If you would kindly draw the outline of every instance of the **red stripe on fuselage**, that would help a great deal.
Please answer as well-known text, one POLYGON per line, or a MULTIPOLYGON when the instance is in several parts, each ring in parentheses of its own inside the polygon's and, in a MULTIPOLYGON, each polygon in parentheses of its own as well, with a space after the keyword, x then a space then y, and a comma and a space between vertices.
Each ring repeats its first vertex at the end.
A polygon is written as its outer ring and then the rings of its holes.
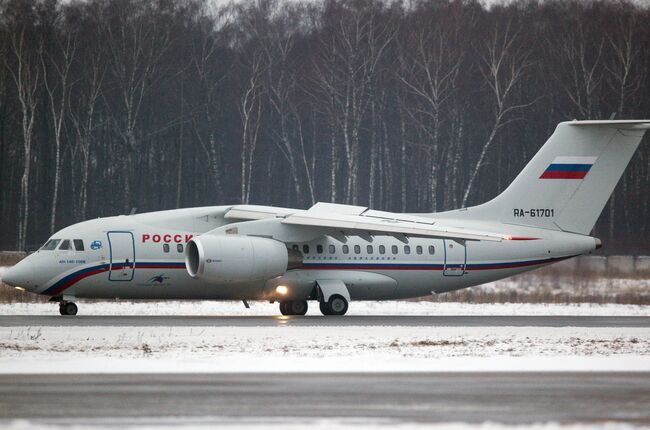
POLYGON ((109 271, 109 269, 105 267, 101 268, 95 270, 83 273, 71 278, 64 283, 55 290, 50 292, 49 294, 56 295, 69 288, 73 285, 81 280, 93 275, 109 271))

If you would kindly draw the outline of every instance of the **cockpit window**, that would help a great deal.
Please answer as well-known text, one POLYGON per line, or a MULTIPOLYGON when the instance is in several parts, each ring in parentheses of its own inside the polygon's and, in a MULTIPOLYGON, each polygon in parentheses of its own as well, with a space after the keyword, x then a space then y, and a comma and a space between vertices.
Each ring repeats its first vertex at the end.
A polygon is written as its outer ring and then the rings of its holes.
POLYGON ((73 240, 76 251, 84 251, 84 245, 83 240, 79 239, 75 239, 73 240))
POLYGON ((64 239, 58 249, 61 250, 70 250, 72 249, 70 240, 66 240, 68 239, 65 240, 64 239))
POLYGON ((60 241, 60 239, 50 239, 45 243, 41 249, 46 251, 53 250, 56 248, 60 241))

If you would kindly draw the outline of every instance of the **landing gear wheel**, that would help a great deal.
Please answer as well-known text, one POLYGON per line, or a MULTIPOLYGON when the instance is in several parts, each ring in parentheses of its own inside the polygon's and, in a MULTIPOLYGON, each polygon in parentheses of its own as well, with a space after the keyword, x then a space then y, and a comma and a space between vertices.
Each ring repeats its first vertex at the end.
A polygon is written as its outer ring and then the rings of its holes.
POLYGON ((73 316, 77 314, 78 310, 78 308, 76 304, 72 302, 61 302, 59 305, 59 310, 61 315, 68 316, 73 316))
POLYGON ((301 300, 296 301, 292 301, 280 302, 280 312, 284 315, 305 315, 308 309, 307 301, 301 300))
POLYGON ((307 301, 303 300, 297 300, 299 301, 295 301, 289 302, 289 306, 290 314, 293 315, 304 315, 306 314, 308 309, 308 305, 307 301))
POLYGON ((330 297, 328 302, 320 302, 320 309, 323 315, 335 315, 339 316, 343 315, 347 312, 348 308, 348 302, 345 298, 338 294, 330 296, 330 297))
POLYGON ((289 302, 280 302, 279 305, 280 311, 282 315, 289 315, 289 310, 287 304, 288 306, 289 302))
POLYGON ((329 306, 327 302, 320 302, 319 305, 320 310, 323 315, 331 315, 331 310, 330 312, 329 306))

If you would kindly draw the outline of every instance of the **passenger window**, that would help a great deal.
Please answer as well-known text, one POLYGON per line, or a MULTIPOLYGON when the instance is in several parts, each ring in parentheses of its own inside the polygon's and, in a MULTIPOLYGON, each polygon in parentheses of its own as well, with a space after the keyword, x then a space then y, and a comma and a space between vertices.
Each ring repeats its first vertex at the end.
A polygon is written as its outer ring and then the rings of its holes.
POLYGON ((392 253, 393 254, 397 254, 398 252, 398 247, 396 245, 392 245, 391 249, 392 253))
POLYGON ((45 243, 45 244, 41 249, 41 250, 45 250, 47 251, 56 249, 57 245, 60 243, 60 239, 50 239, 50 240, 45 243))
POLYGON ((371 245, 367 245, 367 253, 369 254, 373 254, 373 246, 371 245))
POLYGON ((163 243, 163 250, 165 253, 169 253, 170 249, 169 244, 165 243, 164 245, 163 243))
POLYGON ((379 253, 381 254, 385 254, 385 247, 384 245, 380 245, 379 248, 379 253))
POLYGON ((405 247, 404 245, 404 253, 408 255, 410 254, 411 250, 410 251, 410 246, 406 245, 405 247))
POLYGON ((319 244, 317 246, 317 252, 318 254, 322 254, 323 252, 323 246, 319 244))
POLYGON ((349 253, 349 249, 348 245, 343 245, 342 248, 342 250, 344 254, 348 254, 349 253))
POLYGON ((309 246, 305 244, 304 246, 303 244, 303 253, 308 254, 310 250, 309 251, 309 246))
POLYGON ((72 242, 74 242, 74 246, 77 251, 84 251, 84 247, 83 240, 79 239, 76 239, 72 242))
POLYGON ((334 254, 335 252, 335 245, 331 245, 333 244, 329 245, 329 252, 330 254, 334 254))
POLYGON ((360 254, 360 246, 358 245, 354 245, 354 250, 355 254, 360 254))
POLYGON ((181 243, 177 244, 177 250, 179 253, 183 253, 183 244, 179 244, 181 243))
POLYGON ((418 246, 420 245, 416 246, 416 252, 419 256, 420 255, 423 253, 423 249, 422 246, 418 246))
POLYGON ((60 246, 59 245, 59 250, 71 250, 71 245, 70 240, 63 240, 60 246))
POLYGON ((293 244, 295 245, 292 245, 292 249, 296 251, 299 251, 299 248, 297 244, 293 244))
POLYGON ((430 245, 428 248, 429 253, 430 255, 434 255, 435 253, 435 249, 433 245, 430 245))

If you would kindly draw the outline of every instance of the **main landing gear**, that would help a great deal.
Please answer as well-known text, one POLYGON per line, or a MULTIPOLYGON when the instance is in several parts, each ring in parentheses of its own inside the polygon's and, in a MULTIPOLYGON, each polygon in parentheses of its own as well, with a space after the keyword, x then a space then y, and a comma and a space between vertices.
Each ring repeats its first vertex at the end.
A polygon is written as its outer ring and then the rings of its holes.
POLYGON ((59 304, 59 311, 61 315, 68 316, 72 316, 76 315, 78 311, 78 307, 77 306, 74 302, 62 301, 59 304))
POLYGON ((308 309, 308 304, 306 300, 298 300, 296 301, 286 301, 280 302, 280 312, 284 315, 305 315, 308 309))
POLYGON ((348 308, 348 301, 341 295, 336 294, 331 296, 327 302, 320 302, 320 310, 323 315, 330 316, 330 315, 341 316, 347 312, 348 308))
MULTIPOLYGON (((331 296, 327 302, 320 302, 319 307, 322 314, 328 316, 342 316, 348 311, 348 301, 343 296, 336 294, 331 296)), ((280 312, 284 315, 290 316, 305 315, 308 309, 308 303, 304 300, 299 300, 295 301, 286 301, 280 302, 280 312)))

